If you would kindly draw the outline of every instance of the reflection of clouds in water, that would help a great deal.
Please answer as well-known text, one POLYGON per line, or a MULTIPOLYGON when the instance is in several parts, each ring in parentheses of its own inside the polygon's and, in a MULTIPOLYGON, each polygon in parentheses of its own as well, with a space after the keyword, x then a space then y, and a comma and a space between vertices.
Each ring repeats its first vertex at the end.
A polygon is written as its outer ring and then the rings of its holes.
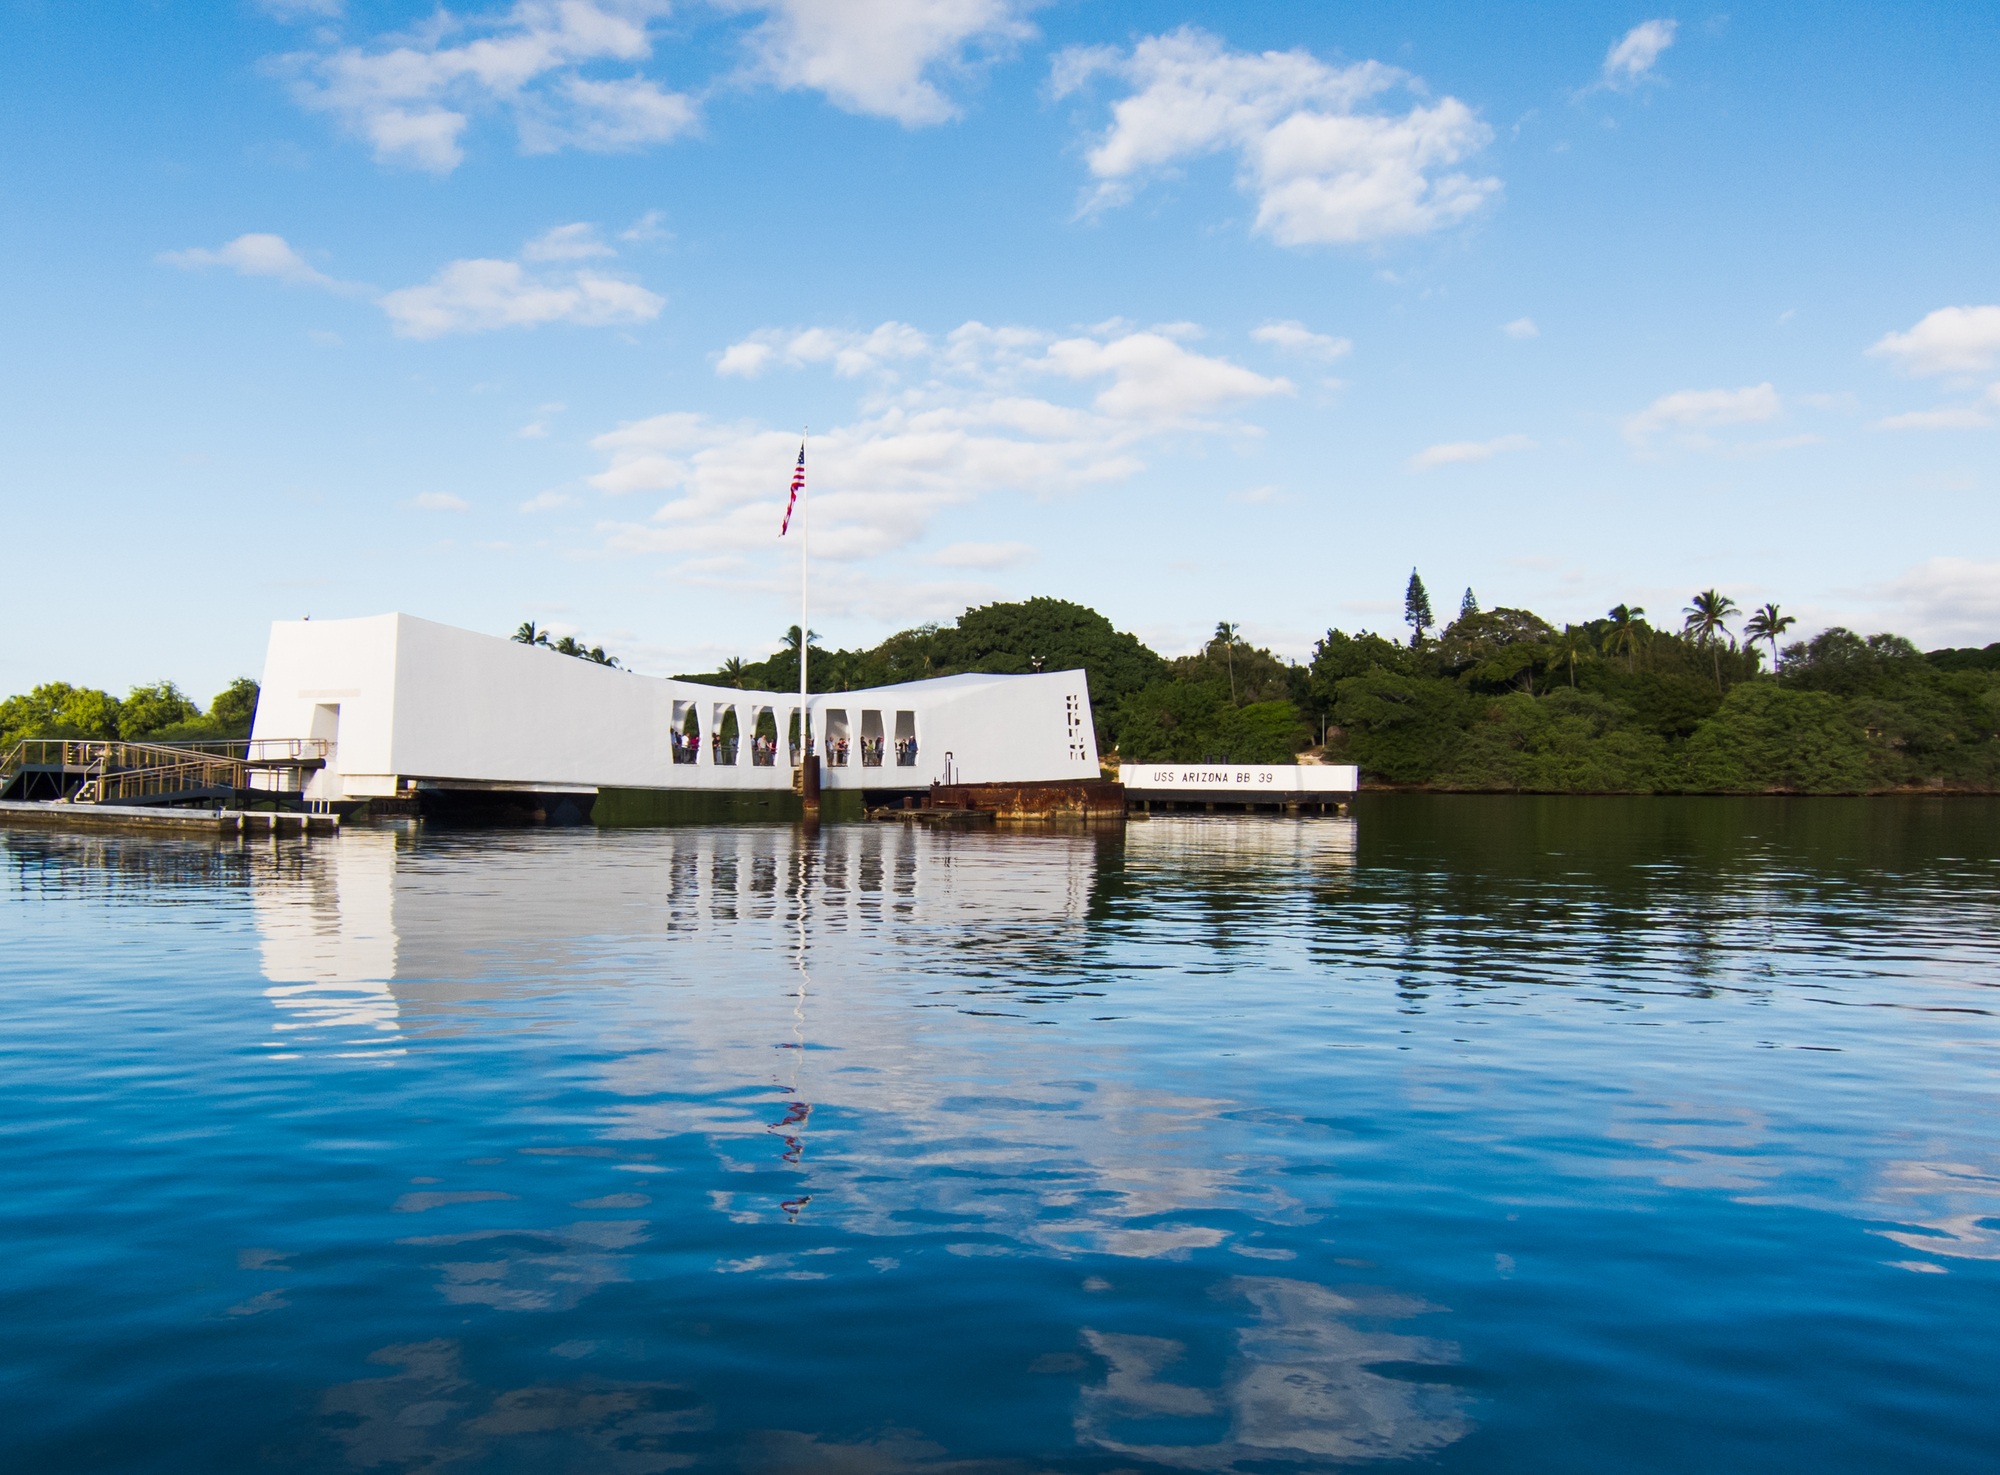
POLYGON ((1224 1283, 1220 1292, 1249 1300, 1259 1319, 1238 1331, 1236 1353, 1220 1389, 1205 1389, 1161 1377, 1185 1355, 1183 1344, 1162 1338, 1084 1330, 1084 1340, 1107 1364, 1103 1383, 1082 1390, 1074 1423, 1079 1442, 1120 1455, 1185 1469, 1226 1470, 1257 1462, 1409 1458, 1448 1445, 1469 1431, 1460 1396, 1451 1386, 1388 1377, 1372 1368, 1387 1363, 1445 1365, 1456 1361, 1456 1349, 1435 1339, 1359 1329, 1343 1318, 1398 1319, 1437 1309, 1415 1299, 1372 1291, 1343 1294, 1300 1280, 1242 1277, 1224 1283), (1176 1443, 1161 1428, 1184 1419, 1186 1438, 1176 1443))
MULTIPOLYGON (((1217 1143, 1218 1121, 1236 1104, 1220 1098, 1182 1096, 1113 1082, 1033 1088, 1016 1083, 1007 1098, 955 1099, 951 1090, 980 1066, 933 1040, 920 1052, 911 1047, 913 1072, 836 1071, 810 1087, 821 1103, 817 1167, 806 1175, 815 1193, 828 1189, 815 1212, 834 1215, 845 1232, 887 1239, 934 1233, 943 1224, 954 1234, 987 1233, 1043 1253, 1177 1258, 1224 1241, 1226 1230, 1159 1218, 1232 1211, 1270 1223, 1301 1223, 1304 1214, 1263 1155, 1229 1151, 1217 1143)), ((712 1205, 742 1223, 769 1217, 770 1193, 716 1193, 712 1205)))
POLYGON ((1887 1165, 1879 1189, 1879 1200, 1901 1220, 1928 1232, 1878 1230, 1886 1238, 1912 1249, 1961 1259, 2000 1260, 2000 1172, 1961 1163, 1901 1162, 1887 1165))
POLYGON ((1634 1105, 1617 1110, 1604 1130, 1612 1139, 1651 1150, 1659 1157, 1597 1161, 1593 1165, 1598 1172, 1629 1177, 1647 1177, 1666 1187, 1750 1194, 1764 1190, 1773 1180, 1797 1167, 1795 1152, 1758 1151, 1772 1147, 1772 1124, 1764 1112, 1747 1108, 1669 1101, 1634 1105))
MULTIPOLYGON (((1843 1166, 1839 1155, 1855 1147, 1849 1140, 1828 1144, 1817 1163, 1811 1137, 1801 1139, 1795 1125, 1781 1131, 1761 1110, 1670 1103, 1618 1113, 1606 1130, 1611 1138, 1653 1150, 1660 1158, 1594 1161, 1596 1173, 1649 1178, 1668 1188, 1723 1192, 1744 1203, 1800 1207, 1857 1218, 1889 1218, 1909 1228, 1871 1231, 1910 1249, 1959 1259, 2000 1260, 2000 1169, 1961 1162, 1894 1160, 1858 1165, 1873 1175, 1850 1195, 1827 1192, 1815 1185, 1815 1165, 1836 1176, 1843 1166)), ((1896 1262, 1908 1269, 1938 1269, 1915 1262, 1896 1262)))
POLYGON ((252 896, 267 994, 281 1014, 273 1029, 289 1055, 309 1041, 336 1046, 336 1054, 363 1057, 400 1055, 399 1008, 390 987, 397 965, 397 936, 392 915, 396 874, 395 834, 352 829, 310 844, 297 871, 252 870, 252 896))
POLYGON ((448 1302, 522 1312, 569 1310, 603 1286, 629 1280, 629 1258, 611 1252, 630 1248, 646 1238, 647 1221, 586 1221, 550 1229, 498 1229, 404 1239, 404 1245, 449 1247, 466 1246, 480 1258, 440 1263, 440 1291, 448 1302))
POLYGON ((650 1475, 691 1465, 694 1457, 665 1447, 677 1436, 709 1427, 713 1416, 690 1390, 666 1383, 601 1381, 529 1386, 499 1392, 478 1386, 465 1374, 457 1342, 440 1340, 382 1348, 368 1360, 399 1369, 390 1376, 347 1383, 330 1389, 320 1400, 321 1423, 359 1469, 422 1469, 476 1463, 496 1454, 504 1440, 510 1468, 585 1469, 610 1475, 650 1475))

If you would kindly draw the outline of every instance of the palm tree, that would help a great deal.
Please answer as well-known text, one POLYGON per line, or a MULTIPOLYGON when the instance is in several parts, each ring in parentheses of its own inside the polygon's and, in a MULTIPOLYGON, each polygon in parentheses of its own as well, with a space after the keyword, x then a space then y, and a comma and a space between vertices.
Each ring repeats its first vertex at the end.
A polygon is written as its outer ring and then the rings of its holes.
POLYGON ((1576 687, 1575 671, 1578 664, 1587 662, 1593 658, 1587 632, 1579 627, 1566 623, 1560 636, 1549 644, 1551 667, 1567 667, 1572 690, 1576 687))
POLYGON ((574 636, 564 635, 557 640, 549 647, 557 653, 572 656, 582 656, 586 654, 586 648, 582 646, 574 636))
POLYGON ((616 669, 621 665, 616 657, 608 656, 600 644, 580 652, 582 658, 593 663, 616 669))
POLYGON ((511 638, 516 642, 534 646, 548 646, 550 642, 547 631, 537 626, 531 619, 523 622, 511 638))
POLYGON ((1228 666, 1232 704, 1236 703, 1236 689, 1233 674, 1233 649, 1238 640, 1238 625, 1228 622, 1218 622, 1211 646, 1218 643, 1223 645, 1228 666))
POLYGON ((1607 655, 1625 654, 1629 672, 1635 669, 1637 653, 1643 648, 1645 641, 1643 620, 1644 608, 1620 604, 1608 612, 1609 628, 1603 640, 1603 649, 1607 655))
POLYGON ((727 658, 720 669, 722 673, 736 689, 742 689, 745 661, 739 656, 727 658))
POLYGON ((1722 689, 1719 665, 1720 643, 1718 636, 1727 636, 1726 620, 1739 611, 1733 600, 1710 589, 1696 594, 1684 612, 1684 633, 1694 639, 1697 644, 1711 649, 1718 692, 1722 689))
POLYGON ((1796 618, 1782 615, 1776 603, 1768 603, 1751 613, 1744 627, 1744 637, 1747 642, 1768 641, 1773 653, 1773 668, 1775 672, 1779 662, 1779 639, 1788 628, 1796 623, 1796 618))

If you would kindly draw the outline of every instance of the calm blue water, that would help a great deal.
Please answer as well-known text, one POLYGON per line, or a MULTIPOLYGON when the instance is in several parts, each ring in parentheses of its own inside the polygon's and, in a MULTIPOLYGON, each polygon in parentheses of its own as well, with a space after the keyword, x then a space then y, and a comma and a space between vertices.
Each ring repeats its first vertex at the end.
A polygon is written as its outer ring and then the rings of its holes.
POLYGON ((899 827, 463 834, 384 829, 279 845, 0 835, 0 1464, 11 1470, 1095 1472, 1422 1466, 1451 1471, 1987 1471, 2000 1464, 2000 806, 1991 802, 1381 799, 1350 822, 1159 818, 1110 836, 915 832, 899 827))

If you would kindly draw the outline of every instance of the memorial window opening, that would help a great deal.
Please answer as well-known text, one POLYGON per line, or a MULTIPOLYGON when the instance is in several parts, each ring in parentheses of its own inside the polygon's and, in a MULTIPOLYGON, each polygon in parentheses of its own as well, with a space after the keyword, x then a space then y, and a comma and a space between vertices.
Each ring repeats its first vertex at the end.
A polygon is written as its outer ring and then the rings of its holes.
POLYGON ((825 762, 832 767, 844 767, 848 764, 850 737, 848 718, 845 709, 828 708, 825 712, 825 737, 826 741, 825 762))
POLYGON ((774 710, 769 706, 761 706, 755 709, 752 723, 751 758, 753 766, 774 767, 778 746, 778 730, 774 710))
POLYGON ((881 714, 878 710, 865 710, 861 711, 860 737, 859 742, 862 767, 883 767, 885 747, 885 737, 881 714))
POLYGON ((714 764, 732 766, 737 764, 740 731, 736 708, 732 704, 717 703, 713 709, 711 730, 713 734, 711 756, 714 764))
POLYGON ((673 764, 693 764, 698 762, 701 740, 697 702, 677 700, 673 703, 671 737, 673 764))
POLYGON ((913 711, 900 710, 895 713, 894 749, 896 767, 915 767, 917 760, 917 742, 915 728, 915 715, 913 711))

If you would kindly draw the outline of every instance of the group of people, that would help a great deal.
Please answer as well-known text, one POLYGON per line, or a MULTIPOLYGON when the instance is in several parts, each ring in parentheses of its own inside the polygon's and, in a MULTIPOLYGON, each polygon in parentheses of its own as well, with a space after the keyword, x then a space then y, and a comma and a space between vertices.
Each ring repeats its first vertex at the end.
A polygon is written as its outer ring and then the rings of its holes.
MULTIPOLYGON (((677 764, 692 764, 698 762, 702 739, 700 733, 676 728, 671 733, 672 761, 677 764)), ((779 746, 778 736, 759 731, 752 737, 751 760, 755 766, 774 766, 779 746)), ((835 767, 847 767, 851 743, 845 735, 826 739, 826 764, 835 767)), ((862 766, 880 767, 884 756, 884 739, 864 737, 860 740, 862 766)), ((897 739, 894 744, 896 766, 912 767, 917 763, 917 740, 913 736, 897 739)), ((717 740, 713 753, 713 762, 726 765, 735 763, 737 742, 733 736, 717 740)), ((797 762, 796 741, 793 745, 793 761, 797 762)))

